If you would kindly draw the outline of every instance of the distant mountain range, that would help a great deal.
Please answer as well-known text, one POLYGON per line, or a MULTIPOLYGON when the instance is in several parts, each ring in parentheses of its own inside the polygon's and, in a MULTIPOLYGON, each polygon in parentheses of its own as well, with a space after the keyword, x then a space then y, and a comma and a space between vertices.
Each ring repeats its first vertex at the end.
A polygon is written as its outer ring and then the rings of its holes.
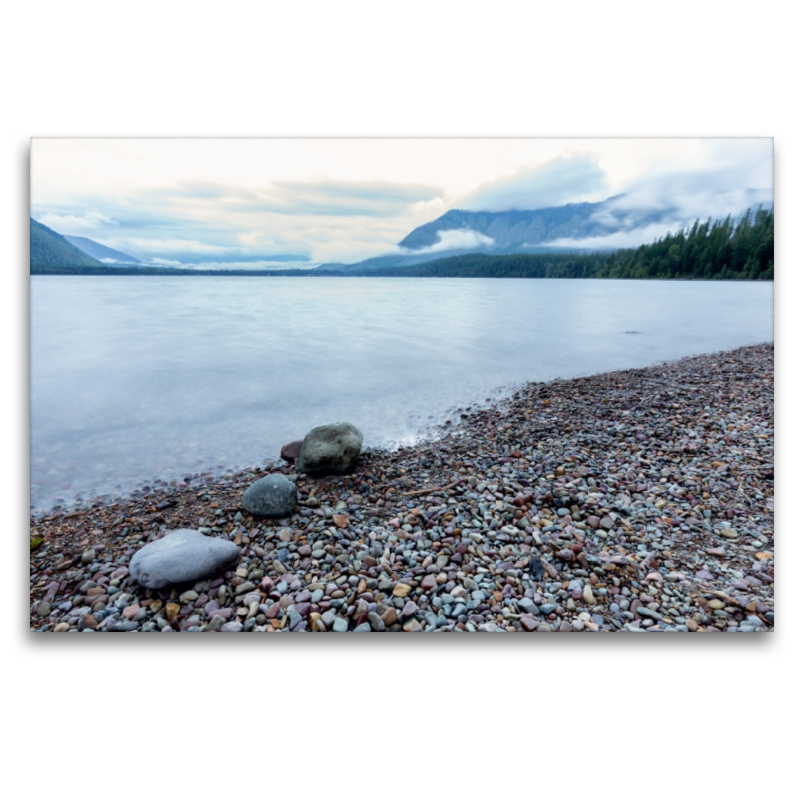
MULTIPOLYGON (((407 252, 372 258, 355 264, 323 264, 318 269, 336 269, 348 272, 410 266, 456 255, 479 252, 501 255, 523 252, 532 253, 545 249, 549 252, 557 252, 548 243, 563 239, 579 239, 608 235, 621 227, 621 223, 614 225, 609 209, 615 197, 603 202, 575 204, 529 211, 511 211, 495 212, 452 210, 433 221, 416 228, 397 244, 407 252)), ((637 222, 642 225, 656 220, 656 214, 649 218, 645 215, 637 222)))
POLYGON ((169 262, 162 258, 154 258, 150 261, 144 261, 127 253, 116 250, 85 237, 60 234, 31 218, 31 268, 55 270, 60 274, 68 274, 69 268, 102 267, 106 270, 118 270, 138 274, 137 269, 157 270, 171 275, 173 269, 180 271, 247 272, 246 265, 253 264, 254 273, 264 261, 269 269, 280 269, 280 265, 302 262, 300 269, 312 269, 304 265, 311 260, 305 253, 258 253, 237 252, 222 254, 211 254, 188 252, 169 252, 169 262), (88 261, 76 254, 76 250, 88 257, 88 261))
POLYGON ((63 268, 78 267, 106 267, 101 262, 93 258, 70 242, 63 236, 31 218, 30 223, 30 269, 59 267, 63 268))
MULTIPOLYGON (((641 233, 639 244, 648 244, 653 240, 652 228, 646 233, 648 226, 670 224, 680 213, 671 207, 651 208, 631 208, 624 195, 618 195, 601 202, 571 204, 534 210, 514 210, 497 212, 452 210, 432 221, 416 228, 398 243, 399 253, 371 258, 354 264, 333 263, 320 265, 319 270, 338 270, 345 273, 371 271, 412 266, 448 257, 473 253, 497 255, 545 253, 550 254, 602 249, 596 245, 597 240, 619 232, 641 233)), ((755 209, 762 193, 748 189, 747 196, 755 209)), ((616 250, 617 246, 607 246, 607 250, 616 250)), ((673 232, 682 226, 674 223, 673 232)))
MULTIPOLYGON (((605 235, 611 232, 608 223, 597 222, 598 213, 608 209, 616 198, 610 198, 604 202, 572 204, 529 211, 516 210, 497 212, 451 210, 435 220, 415 229, 399 243, 400 247, 415 250, 434 246, 441 241, 443 232, 465 230, 473 231, 493 240, 491 249, 537 245, 563 238, 576 239, 605 235)), ((612 230, 619 226, 613 225, 612 230)))
POLYGON ((85 237, 65 235, 64 238, 76 247, 93 258, 105 263, 110 266, 117 264, 124 265, 129 265, 142 264, 141 260, 129 255, 105 246, 85 237))
MULTIPOLYGON (((533 210, 514 210, 498 212, 451 210, 431 222, 419 226, 402 239, 393 253, 350 264, 326 263, 310 270, 360 274, 389 269, 396 270, 454 256, 473 254, 501 255, 545 253, 550 254, 607 251, 619 249, 607 243, 625 241, 624 247, 650 243, 669 229, 675 232, 695 221, 675 222, 689 215, 666 203, 658 208, 637 207, 632 196, 618 195, 601 202, 572 204, 533 210)), ((155 258, 153 265, 84 237, 62 235, 31 219, 31 267, 53 269, 63 272, 72 268, 93 267, 132 269, 151 267, 164 269, 165 262, 155 258)), ((230 268, 260 261, 284 262, 309 261, 308 256, 295 254, 267 255, 238 254, 229 258, 235 261, 230 268)), ((208 262, 212 271, 230 271, 216 266, 220 256, 188 254, 184 257, 173 254, 171 265, 179 267, 185 262, 196 268, 203 262, 208 262)), ((738 198, 755 209, 765 197, 764 191, 748 190, 738 198)))
POLYGON ((136 266, 142 264, 139 259, 100 244, 84 237, 62 235, 30 217, 30 269, 36 270, 57 268, 61 269, 90 267, 99 268, 136 266))

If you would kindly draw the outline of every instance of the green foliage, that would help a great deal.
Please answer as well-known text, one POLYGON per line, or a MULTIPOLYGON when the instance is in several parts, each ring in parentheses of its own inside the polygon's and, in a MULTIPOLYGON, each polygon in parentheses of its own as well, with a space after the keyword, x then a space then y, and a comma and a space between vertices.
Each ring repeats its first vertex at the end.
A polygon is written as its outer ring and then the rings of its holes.
POLYGON ((30 275, 52 274, 75 275, 172 275, 271 276, 300 275, 320 276, 342 274, 335 271, 309 270, 274 270, 270 271, 240 270, 201 270, 152 267, 111 267, 91 257, 69 242, 61 235, 31 218, 30 223, 30 275))
MULTIPOLYGON (((734 225, 729 215, 724 221, 696 221, 691 228, 667 235, 648 245, 613 252, 583 253, 549 253, 494 255, 475 253, 440 259, 412 266, 348 271, 349 275, 424 277, 559 278, 750 280, 774 280, 774 211, 760 208, 753 215, 750 210, 734 225)), ((150 275, 309 277, 341 276, 343 271, 334 269, 286 270, 201 270, 148 267, 108 267, 86 255, 53 231, 31 219, 31 274, 150 275)))
POLYGON ((759 208, 754 215, 749 210, 735 226, 729 215, 724 221, 696 221, 690 229, 667 235, 648 245, 608 253, 574 254, 555 253, 517 254, 496 256, 478 253, 450 257, 412 266, 388 268, 363 274, 386 276, 433 277, 562 278, 774 280, 774 211, 759 208))
POLYGON ((154 267, 109 267, 101 264, 99 267, 71 267, 67 266, 49 267, 31 267, 31 275, 103 275, 126 276, 236 276, 265 277, 298 276, 316 277, 337 276, 342 275, 341 271, 332 271, 312 269, 258 270, 237 269, 233 270, 208 270, 154 267))
POLYGON ((76 247, 59 234, 31 218, 30 223, 30 262, 31 274, 37 271, 53 268, 105 268, 103 264, 85 253, 76 247))

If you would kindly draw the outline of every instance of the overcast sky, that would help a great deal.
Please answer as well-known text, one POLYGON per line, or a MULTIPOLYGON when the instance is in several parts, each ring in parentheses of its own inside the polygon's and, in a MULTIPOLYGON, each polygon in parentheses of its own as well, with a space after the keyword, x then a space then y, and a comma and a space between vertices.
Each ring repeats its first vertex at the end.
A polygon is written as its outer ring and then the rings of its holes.
POLYGON ((396 244, 412 230, 453 208, 496 211, 533 209, 625 195, 614 203, 632 213, 630 229, 590 246, 638 244, 700 218, 737 213, 754 201, 772 203, 772 139, 35 139, 31 146, 31 216, 60 233, 86 237, 148 261, 225 266, 301 266, 336 261, 351 262, 400 250, 396 244), (664 210, 663 220, 644 228, 632 221, 641 209, 664 210))

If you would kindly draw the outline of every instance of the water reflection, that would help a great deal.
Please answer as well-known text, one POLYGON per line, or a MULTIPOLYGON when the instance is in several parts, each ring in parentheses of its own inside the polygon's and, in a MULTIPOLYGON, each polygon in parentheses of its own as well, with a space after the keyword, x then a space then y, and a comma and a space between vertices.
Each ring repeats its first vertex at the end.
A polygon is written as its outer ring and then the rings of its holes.
POLYGON ((772 339, 772 284, 738 283, 553 280, 213 278, 38 276, 31 278, 32 498, 43 509, 60 497, 69 502, 79 490, 87 497, 116 488, 126 492, 145 479, 178 477, 201 469, 249 464, 276 457, 283 443, 302 436, 313 425, 334 419, 350 419, 364 431, 366 445, 412 441, 429 418, 440 420, 454 407, 482 400, 499 386, 530 380, 550 380, 625 368, 772 339))

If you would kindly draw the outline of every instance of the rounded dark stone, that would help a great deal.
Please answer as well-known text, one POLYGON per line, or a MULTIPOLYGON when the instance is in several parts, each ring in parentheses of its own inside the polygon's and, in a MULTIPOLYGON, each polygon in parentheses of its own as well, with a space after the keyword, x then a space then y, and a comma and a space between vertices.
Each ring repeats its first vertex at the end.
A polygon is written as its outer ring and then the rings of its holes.
POLYGON ((280 473, 267 476, 256 481, 244 492, 241 502, 242 508, 255 515, 281 518, 290 516, 296 504, 297 493, 296 484, 280 473))

